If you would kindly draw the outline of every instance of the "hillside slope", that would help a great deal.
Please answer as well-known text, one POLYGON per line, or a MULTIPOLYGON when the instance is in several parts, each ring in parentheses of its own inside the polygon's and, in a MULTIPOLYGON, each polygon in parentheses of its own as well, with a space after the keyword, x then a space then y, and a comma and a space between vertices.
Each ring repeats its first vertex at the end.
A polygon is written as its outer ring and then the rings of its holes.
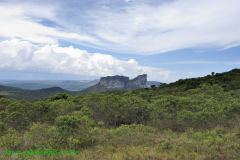
POLYGON ((13 87, 4 86, 0 85, 0 96, 11 98, 21 99, 25 99, 30 100, 46 98, 52 95, 59 93, 65 93, 72 94, 75 92, 71 92, 63 89, 59 87, 55 87, 43 89, 35 90, 26 90, 13 87))
POLYGON ((176 82, 165 85, 162 85, 159 87, 160 89, 176 91, 185 91, 187 90, 196 88, 204 84, 212 84, 218 85, 222 87, 227 91, 231 90, 235 90, 240 89, 240 69, 234 69, 230 71, 222 73, 213 73, 204 77, 195 78, 187 79, 183 79, 176 81, 176 82))

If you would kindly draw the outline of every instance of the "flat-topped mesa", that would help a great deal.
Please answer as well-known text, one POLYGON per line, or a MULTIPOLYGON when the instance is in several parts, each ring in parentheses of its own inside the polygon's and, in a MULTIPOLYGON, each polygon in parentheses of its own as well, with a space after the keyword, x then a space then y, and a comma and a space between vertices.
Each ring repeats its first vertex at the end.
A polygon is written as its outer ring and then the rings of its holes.
POLYGON ((130 90, 134 89, 145 88, 147 83, 147 75, 145 74, 141 75, 140 75, 135 78, 131 80, 130 81, 129 77, 116 75, 117 76, 112 76, 102 77, 99 82, 99 83, 93 86, 86 89, 85 92, 101 92, 117 90, 130 90))
POLYGON ((116 75, 118 76, 111 76, 103 77, 101 78, 99 83, 98 84, 99 87, 103 87, 107 89, 121 89, 125 88, 125 87, 129 80, 129 77, 121 76, 120 76, 116 75))

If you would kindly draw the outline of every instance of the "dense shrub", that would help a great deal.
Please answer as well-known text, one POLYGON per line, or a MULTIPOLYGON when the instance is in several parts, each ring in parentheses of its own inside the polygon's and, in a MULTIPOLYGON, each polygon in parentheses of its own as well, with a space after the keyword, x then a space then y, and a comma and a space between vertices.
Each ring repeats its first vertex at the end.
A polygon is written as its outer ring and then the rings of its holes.
POLYGON ((57 95, 52 96, 49 98, 51 102, 52 101, 63 100, 66 100, 70 98, 70 95, 63 93, 58 93, 60 94, 55 94, 57 95))
POLYGON ((7 149, 19 149, 23 148, 23 141, 22 134, 21 134, 15 130, 13 129, 8 129, 6 133, 0 137, 0 148, 7 149))
POLYGON ((58 147, 59 147, 58 141, 58 137, 59 137, 61 133, 56 130, 58 129, 54 126, 50 126, 47 124, 38 123, 34 123, 29 130, 24 133, 24 144, 25 148, 32 149, 54 149, 58 147))
POLYGON ((95 124, 93 120, 92 120, 87 116, 80 115, 82 114, 78 112, 74 112, 74 113, 70 115, 62 116, 57 117, 56 121, 56 125, 59 133, 61 133, 58 139, 59 139, 59 143, 61 147, 68 148, 76 148, 89 146, 93 144, 95 140, 95 134, 96 130, 94 127, 95 124))
POLYGON ((122 124, 144 123, 145 122, 149 119, 149 116, 150 110, 146 102, 140 98, 136 96, 122 95, 107 94, 105 95, 92 95, 88 97, 88 98, 84 100, 85 105, 91 110, 93 114, 93 118, 97 121, 103 121, 106 125, 111 126, 118 126, 122 124))

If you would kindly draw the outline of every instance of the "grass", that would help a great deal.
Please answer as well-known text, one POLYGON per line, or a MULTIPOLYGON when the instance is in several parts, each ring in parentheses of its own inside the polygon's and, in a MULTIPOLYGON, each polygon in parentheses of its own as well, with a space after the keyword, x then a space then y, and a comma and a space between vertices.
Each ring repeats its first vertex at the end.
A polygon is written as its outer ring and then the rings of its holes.
POLYGON ((158 130, 154 128, 142 125, 124 125, 114 129, 100 129, 97 137, 97 141, 95 146, 82 149, 78 155, 47 156, 7 156, 1 155, 0 159, 17 159, 24 159, 28 160, 32 159, 41 160, 39 159, 60 160, 73 160, 77 159, 84 160, 91 160, 95 159, 102 160, 164 160, 239 160, 240 154, 240 129, 237 128, 229 130, 221 128, 216 128, 211 130, 201 131, 195 131, 191 129, 184 132, 174 132, 170 130, 158 130))

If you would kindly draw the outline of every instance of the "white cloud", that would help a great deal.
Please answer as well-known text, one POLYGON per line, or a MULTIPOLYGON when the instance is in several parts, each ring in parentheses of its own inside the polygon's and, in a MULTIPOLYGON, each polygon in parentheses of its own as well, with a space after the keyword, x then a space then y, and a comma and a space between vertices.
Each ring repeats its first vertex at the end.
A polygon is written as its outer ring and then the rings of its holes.
POLYGON ((100 11, 92 12, 92 16, 94 19, 93 24, 95 27, 95 34, 107 42, 103 46, 114 50, 123 51, 128 51, 142 53, 142 52, 149 53, 156 53, 185 48, 204 46, 212 46, 223 47, 235 44, 240 44, 240 22, 238 19, 238 15, 240 15, 240 0, 204 0, 200 1, 192 0, 176 0, 176 1, 165 3, 159 6, 143 5, 139 5, 127 7, 124 11, 119 12, 109 11, 100 11), (104 16, 104 20, 100 18, 104 16), (109 43, 113 43, 110 46, 109 43))
POLYGON ((61 30, 56 28, 45 26, 38 22, 39 19, 54 19, 56 13, 55 8, 50 7, 46 6, 38 6, 28 5, 24 4, 24 5, 15 6, 9 5, 0 5, 1 14, 0 15, 0 37, 3 37, 11 39, 14 38, 18 38, 30 41, 34 43, 45 44, 52 44, 56 43, 60 39, 65 39, 86 42, 95 42, 94 38, 85 34, 79 33, 74 33, 65 31, 61 31, 61 30))
POLYGON ((87 23, 81 23, 82 21, 81 17, 77 17, 72 21, 58 19, 59 23, 67 27, 81 30, 81 27, 86 25, 90 28, 89 33, 99 39, 102 43, 95 43, 95 45, 108 49, 120 52, 128 52, 146 54, 163 52, 185 48, 208 46, 212 46, 223 47, 240 44, 240 22, 237 15, 240 14, 240 0, 202 0, 201 2, 194 0, 176 0, 156 5, 151 5, 147 3, 134 3, 119 10, 111 9, 112 8, 104 9, 100 8, 89 9, 87 13, 84 13, 87 18, 87 23))
POLYGON ((16 3, 20 1, 5 5, 9 3, 0 3, 0 8, 1 12, 0 19, 0 37, 10 38, 18 38, 36 43, 55 44, 59 39, 70 40, 93 47, 119 52, 143 54, 152 54, 186 48, 207 46, 225 48, 240 45, 240 23, 238 16, 240 13, 240 0, 203 0, 199 1, 193 0, 154 0, 148 1, 144 0, 134 1, 125 0, 125 2, 135 2, 122 4, 116 1, 99 0, 97 3, 78 1, 49 1, 43 0, 40 6, 34 1, 28 0, 29 3, 16 3), (64 27, 60 29, 42 25, 36 20, 46 18, 64 27), (102 4, 106 5, 116 2, 115 6, 101 7, 102 4))
POLYGON ((73 47, 61 47, 56 44, 47 45, 41 46, 35 45, 30 42, 29 42, 16 39, 12 40, 7 40, 0 42, 0 70, 10 70, 33 71, 37 72, 58 73, 65 73, 70 74, 99 76, 116 75, 126 75, 132 77, 141 74, 147 73, 150 79, 155 80, 159 80, 164 81, 169 80, 171 72, 167 70, 139 65, 137 61, 133 59, 126 61, 120 60, 113 57, 111 55, 95 53, 88 53, 87 51, 78 49, 73 47))

